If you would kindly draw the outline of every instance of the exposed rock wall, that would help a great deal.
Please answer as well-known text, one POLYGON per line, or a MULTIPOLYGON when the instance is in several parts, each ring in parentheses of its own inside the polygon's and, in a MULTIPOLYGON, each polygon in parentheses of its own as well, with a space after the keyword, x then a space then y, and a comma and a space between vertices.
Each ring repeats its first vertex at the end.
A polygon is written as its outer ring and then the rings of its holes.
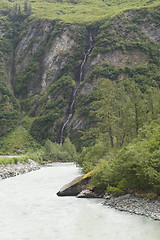
POLYGON ((15 72, 16 76, 23 73, 25 69, 32 59, 35 58, 35 60, 39 66, 39 70, 33 81, 29 85, 27 91, 27 97, 33 96, 35 93, 42 94, 46 92, 49 87, 53 82, 66 63, 68 58, 68 54, 70 54, 75 43, 74 39, 70 30, 66 27, 59 32, 55 33, 55 37, 52 37, 54 29, 54 25, 51 22, 42 20, 43 21, 38 20, 34 21, 31 21, 25 34, 22 38, 17 47, 15 53, 15 62, 16 60, 15 72), (41 50, 41 57, 37 56, 36 60, 35 54, 41 50), (48 47, 47 45, 49 40, 50 42, 48 47), (45 42, 45 47, 43 46, 45 42))
POLYGON ((35 21, 31 21, 26 32, 23 36, 16 48, 16 52, 15 59, 17 63, 16 64, 16 73, 18 74, 23 71, 25 67, 26 67, 33 55, 39 48, 42 42, 46 40, 48 34, 52 29, 52 23, 46 20, 37 20, 35 21), (21 58, 21 61, 19 61, 19 58, 21 58))
POLYGON ((44 70, 42 75, 41 90, 42 88, 41 93, 47 92, 46 91, 47 89, 54 80, 58 74, 63 68, 64 66, 67 62, 68 58, 68 54, 72 52, 72 49, 75 44, 75 43, 74 39, 71 38, 71 34, 72 35, 69 29, 65 29, 60 36, 56 37, 52 44, 52 45, 49 52, 47 52, 43 60, 43 66, 44 70))

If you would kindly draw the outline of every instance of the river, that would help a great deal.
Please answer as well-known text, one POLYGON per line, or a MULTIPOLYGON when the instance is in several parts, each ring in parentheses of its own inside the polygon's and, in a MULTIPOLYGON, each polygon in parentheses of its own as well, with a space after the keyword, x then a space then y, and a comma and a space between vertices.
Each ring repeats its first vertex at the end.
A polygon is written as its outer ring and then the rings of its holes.
POLYGON ((64 164, 55 163, 51 165, 44 167, 37 171, 0 181, 0 240, 160 240, 160 222, 144 217, 118 211, 102 205, 103 200, 99 199, 78 199, 74 197, 58 197, 56 194, 62 186, 81 174, 80 170, 72 163, 64 164))

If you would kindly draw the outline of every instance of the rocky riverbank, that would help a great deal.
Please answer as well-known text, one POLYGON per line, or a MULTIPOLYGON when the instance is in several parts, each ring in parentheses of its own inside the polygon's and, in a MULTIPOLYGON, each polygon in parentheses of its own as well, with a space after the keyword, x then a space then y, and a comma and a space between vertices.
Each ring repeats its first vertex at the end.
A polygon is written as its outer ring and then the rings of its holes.
POLYGON ((149 200, 151 199, 137 197, 133 195, 129 194, 117 197, 112 197, 109 195, 98 194, 92 190, 87 189, 87 185, 88 185, 91 179, 92 172, 85 174, 85 175, 75 179, 71 182, 60 189, 60 191, 56 194, 59 196, 75 196, 79 198, 105 198, 104 206, 105 205, 106 205, 114 208, 120 211, 124 211, 132 213, 139 215, 144 215, 142 216, 150 217, 156 220, 160 220, 160 200, 149 200))
POLYGON ((0 165, 0 179, 4 179, 16 176, 22 174, 26 173, 40 169, 40 165, 32 160, 30 158, 29 161, 26 163, 9 164, 5 166, 6 165, 0 165))
POLYGON ((139 215, 150 217, 156 220, 160 220, 160 201, 158 200, 148 200, 150 199, 136 197, 132 195, 128 194, 125 195, 117 197, 111 197, 106 196, 106 199, 104 205, 106 205, 114 208, 121 211, 124 211, 132 213, 139 215))

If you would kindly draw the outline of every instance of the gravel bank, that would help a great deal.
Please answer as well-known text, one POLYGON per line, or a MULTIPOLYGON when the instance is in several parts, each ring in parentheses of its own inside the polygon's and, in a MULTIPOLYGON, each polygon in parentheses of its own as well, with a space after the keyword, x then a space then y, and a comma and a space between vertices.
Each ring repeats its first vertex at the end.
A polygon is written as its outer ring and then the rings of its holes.
POLYGON ((149 217, 150 217, 156 220, 160 220, 160 201, 158 200, 152 200, 141 198, 139 198, 129 194, 126 195, 117 197, 113 197, 106 199, 104 205, 107 205, 121 211, 124 211, 137 214, 138 215, 143 215, 149 217))
POLYGON ((20 163, 19 162, 16 166, 16 164, 8 164, 7 166, 1 165, 0 166, 0 179, 4 179, 26 173, 40 169, 40 165, 32 160, 30 159, 29 158, 29 162, 24 164, 20 163))

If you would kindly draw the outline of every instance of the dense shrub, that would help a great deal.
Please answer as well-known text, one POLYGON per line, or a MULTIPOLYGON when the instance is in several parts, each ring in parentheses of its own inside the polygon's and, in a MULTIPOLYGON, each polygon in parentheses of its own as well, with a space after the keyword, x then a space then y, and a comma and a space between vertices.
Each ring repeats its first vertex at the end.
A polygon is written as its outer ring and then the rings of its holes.
POLYGON ((104 156, 107 150, 105 146, 103 144, 99 143, 100 144, 97 144, 91 147, 85 148, 84 147, 80 155, 79 161, 78 161, 81 166, 82 166, 83 170, 85 173, 90 171, 94 169, 94 168, 102 157, 104 156))
MULTIPOLYGON (((147 193, 154 193, 160 195, 160 132, 159 121, 153 121, 150 125, 143 128, 137 138, 125 147, 118 151, 113 158, 107 158, 104 153, 103 160, 99 161, 93 173, 92 182, 94 186, 98 191, 102 191, 106 190, 114 195, 120 194, 125 191, 135 191, 147 193)), ((90 156, 92 152, 89 148, 84 155, 90 156)), ((85 165, 85 161, 83 164, 85 165)), ((92 161, 92 159, 89 160, 92 161)))
POLYGON ((43 147, 39 149, 35 152, 31 149, 30 150, 27 154, 31 157, 30 158, 36 161, 41 162, 77 162, 78 160, 78 154, 76 151, 75 147, 71 142, 69 138, 66 138, 63 144, 63 145, 53 142, 49 140, 46 141, 43 147))

